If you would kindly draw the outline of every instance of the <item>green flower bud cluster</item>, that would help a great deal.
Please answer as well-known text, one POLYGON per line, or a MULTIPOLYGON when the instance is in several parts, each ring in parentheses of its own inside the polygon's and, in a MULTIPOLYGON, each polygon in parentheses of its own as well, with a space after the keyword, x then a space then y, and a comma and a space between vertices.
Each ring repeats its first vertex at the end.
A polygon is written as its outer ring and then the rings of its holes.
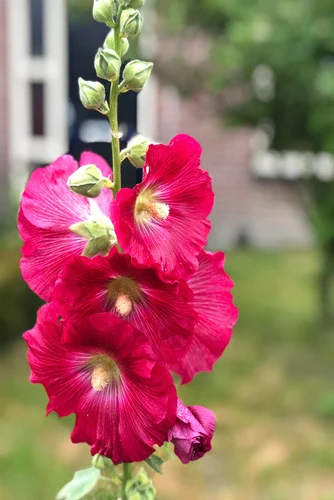
POLYGON ((80 77, 78 81, 79 85, 79 91, 80 99, 83 105, 86 109, 90 109, 97 110, 103 114, 107 114, 109 111, 109 107, 105 99, 105 87, 101 83, 97 82, 90 81, 86 81, 81 78, 80 77))
POLYGON ((107 188, 112 189, 113 185, 109 178, 104 177, 100 169, 96 165, 90 164, 92 165, 85 165, 81 167, 72 174, 68 179, 67 184, 70 190, 76 193, 90 198, 94 198, 99 196, 103 188, 107 188))

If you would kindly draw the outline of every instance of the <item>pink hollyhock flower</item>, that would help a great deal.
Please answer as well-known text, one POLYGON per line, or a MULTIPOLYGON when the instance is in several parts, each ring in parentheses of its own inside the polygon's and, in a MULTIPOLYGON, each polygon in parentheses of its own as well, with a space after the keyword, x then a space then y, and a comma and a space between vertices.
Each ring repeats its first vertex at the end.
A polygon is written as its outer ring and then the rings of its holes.
POLYGON ((211 450, 211 442, 214 432, 216 420, 215 415, 205 407, 197 406, 186 407, 182 401, 178 398, 177 405, 177 419, 175 424, 169 431, 168 436, 168 440, 174 444, 174 451, 183 464, 187 464, 191 461, 197 460, 203 457, 205 453, 211 450))
POLYGON ((220 357, 230 341, 233 329, 238 317, 237 309, 233 304, 231 291, 234 283, 224 271, 225 254, 221 252, 214 253, 203 251, 198 258, 199 264, 198 271, 188 280, 188 284, 194 295, 192 303, 194 309, 198 314, 198 318, 195 324, 193 339, 189 350, 185 356, 172 366, 172 370, 182 376, 182 383, 189 383, 197 373, 204 371, 211 371, 214 364, 220 357))
POLYGON ((189 346, 193 335, 195 315, 194 311, 189 302, 192 298, 192 293, 184 280, 172 283, 163 280, 156 269, 147 267, 137 263, 128 255, 121 253, 114 246, 107 257, 98 256, 91 259, 82 256, 75 257, 64 265, 59 281, 55 287, 52 299, 55 304, 60 315, 66 322, 69 318, 101 312, 110 312, 130 322, 134 327, 143 332, 151 343, 158 359, 168 362, 184 354, 189 346))
POLYGON ((59 323, 57 310, 50 303, 40 309, 35 327, 23 335, 29 347, 28 360, 32 370, 30 379, 31 383, 40 383, 44 386, 49 398, 47 414, 54 411, 61 417, 76 413, 76 422, 71 438, 74 443, 87 442, 91 447, 92 456, 98 453, 111 459, 114 463, 144 461, 154 452, 154 445, 161 446, 168 436, 168 431, 175 421, 177 396, 172 378, 167 369, 157 363, 149 344, 141 332, 135 330, 131 324, 111 314, 101 313, 81 320, 70 326, 71 332, 67 337, 71 342, 62 342, 62 327, 59 323))
POLYGON ((178 135, 167 145, 151 145, 147 153, 143 182, 132 189, 121 189, 116 198, 116 202, 111 206, 111 216, 119 243, 122 249, 143 264, 157 263, 163 272, 174 277, 187 277, 196 271, 198 264, 196 257, 204 248, 211 225, 207 218, 213 206, 214 196, 209 175, 200 169, 201 145, 188 135, 178 135))
MULTIPOLYGON (((65 155, 59 158, 52 164, 44 168, 38 168, 32 174, 23 193, 18 219, 18 227, 20 235, 24 242, 22 250, 21 268, 22 276, 33 291, 46 301, 50 301, 53 288, 63 264, 72 257, 81 254, 86 248, 88 241, 86 237, 78 235, 69 228, 74 225, 87 221, 94 221, 109 228, 112 234, 113 227, 109 218, 110 205, 112 201, 112 192, 107 189, 103 190, 99 197, 93 200, 71 192, 67 186, 68 177, 78 168, 78 163, 70 156, 65 155)), ((112 172, 105 160, 94 153, 83 153, 80 159, 79 166, 94 164, 100 169, 105 177, 112 177, 112 172)))

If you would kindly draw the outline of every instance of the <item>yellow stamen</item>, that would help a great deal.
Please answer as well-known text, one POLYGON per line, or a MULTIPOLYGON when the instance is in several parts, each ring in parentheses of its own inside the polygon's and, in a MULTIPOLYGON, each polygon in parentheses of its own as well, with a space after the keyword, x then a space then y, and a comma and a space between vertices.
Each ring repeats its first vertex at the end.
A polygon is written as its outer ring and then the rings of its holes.
POLYGON ((144 192, 139 195, 136 201, 135 210, 135 218, 138 223, 143 223, 148 222, 153 219, 161 221, 165 220, 169 216, 170 208, 168 204, 161 202, 155 200, 153 193, 149 192, 144 192))
POLYGON ((116 300, 115 305, 116 310, 121 316, 125 316, 129 315, 132 309, 132 302, 128 295, 124 294, 119 294, 116 300))
POLYGON ((164 203, 157 202, 151 201, 153 202, 147 202, 148 207, 147 208, 148 213, 153 217, 157 219, 162 221, 166 219, 169 215, 170 209, 168 205, 164 203))
POLYGON ((94 369, 93 371, 91 380, 92 386, 95 391, 101 391, 107 387, 112 381, 112 372, 109 370, 103 365, 97 365, 94 369))
POLYGON ((89 363, 89 369, 93 368, 91 378, 91 384, 93 389, 98 392, 102 391, 113 383, 117 383, 120 377, 120 373, 119 369, 113 359, 106 355, 96 355, 89 363))

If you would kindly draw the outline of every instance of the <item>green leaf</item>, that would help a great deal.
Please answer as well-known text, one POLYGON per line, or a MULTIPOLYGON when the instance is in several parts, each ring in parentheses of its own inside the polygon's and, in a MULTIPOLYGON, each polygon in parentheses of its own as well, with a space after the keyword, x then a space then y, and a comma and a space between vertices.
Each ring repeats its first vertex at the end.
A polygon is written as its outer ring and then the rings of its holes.
POLYGON ((94 467, 89 468, 75 472, 74 476, 71 482, 65 485, 63 489, 57 494, 56 500, 80 500, 92 490, 95 486, 100 478, 101 472, 100 470, 94 467))
POLYGON ((164 460, 158 456, 154 454, 153 453, 146 461, 146 463, 156 472, 160 474, 162 474, 162 466, 164 462, 164 460))

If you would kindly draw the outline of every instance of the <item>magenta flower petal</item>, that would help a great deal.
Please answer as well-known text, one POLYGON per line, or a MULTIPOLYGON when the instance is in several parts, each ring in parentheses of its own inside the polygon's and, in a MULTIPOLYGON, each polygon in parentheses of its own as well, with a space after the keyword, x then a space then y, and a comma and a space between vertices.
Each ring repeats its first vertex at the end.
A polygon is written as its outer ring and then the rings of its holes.
POLYGON ((194 139, 186 135, 179 135, 174 138, 168 146, 160 145, 150 145, 147 155, 143 182, 132 189, 122 189, 117 195, 116 201, 111 208, 111 216, 119 243, 123 250, 137 259, 140 263, 150 265, 157 263, 163 272, 174 277, 188 277, 197 270, 198 264, 196 257, 204 248, 211 225, 207 218, 212 208, 214 197, 211 186, 211 180, 208 174, 200 169, 201 147, 194 139))
MULTIPOLYGON (((18 220, 18 227, 20 235, 24 242, 22 253, 21 268, 23 277, 31 288, 36 293, 44 300, 49 301, 55 283, 62 266, 66 261, 75 255, 81 255, 87 243, 87 239, 76 235, 69 229, 71 225, 90 219, 93 211, 108 216, 112 199, 112 192, 105 189, 97 199, 91 200, 71 192, 67 186, 68 177, 79 167, 77 163, 71 156, 62 156, 51 165, 44 168, 38 168, 32 173, 22 197, 18 220)), ((104 160, 91 153, 87 153, 81 156, 85 160, 95 160, 106 171, 104 160)), ((109 175, 113 175, 110 168, 109 175)))
POLYGON ((205 453, 211 450, 211 442, 214 432, 216 420, 215 416, 209 409, 200 406, 186 407, 182 401, 178 398, 177 405, 177 418, 176 422, 169 432, 168 438, 174 445, 174 449, 175 453, 184 465, 185 464, 197 460, 203 457, 205 453))
POLYGON ((71 330, 67 337, 71 342, 62 342, 63 327, 57 321, 57 312, 52 304, 41 307, 35 327, 23 335, 29 347, 28 359, 31 367, 31 382, 43 384, 49 397, 48 412, 55 411, 60 416, 76 413, 76 421, 72 436, 73 443, 86 442, 91 446, 91 454, 100 453, 112 459, 113 463, 143 461, 152 454, 154 445, 161 446, 168 436, 168 431, 175 421, 176 407, 176 391, 171 377, 167 369, 157 364, 151 348, 143 335, 128 323, 111 314, 102 313, 81 320, 67 327, 71 330))
POLYGON ((199 266, 198 271, 188 280, 188 284, 194 295, 192 304, 198 315, 198 319, 195 325, 193 340, 188 353, 171 368, 182 377, 182 383, 188 383, 198 373, 204 371, 211 371, 214 364, 220 357, 230 341, 238 315, 237 309, 233 304, 233 298, 231 292, 234 283, 224 271, 225 255, 221 252, 214 253, 208 252, 202 252, 198 258, 199 266))
POLYGON ((163 280, 156 269, 137 264, 129 255, 119 253, 114 246, 107 257, 98 256, 91 259, 84 257, 76 257, 65 264, 59 280, 54 290, 52 299, 64 321, 81 316, 101 312, 110 312, 122 318, 144 333, 151 344, 158 359, 167 362, 173 361, 184 354, 189 347, 193 334, 195 315, 193 308, 189 303, 192 299, 193 295, 185 281, 171 283, 163 280))

